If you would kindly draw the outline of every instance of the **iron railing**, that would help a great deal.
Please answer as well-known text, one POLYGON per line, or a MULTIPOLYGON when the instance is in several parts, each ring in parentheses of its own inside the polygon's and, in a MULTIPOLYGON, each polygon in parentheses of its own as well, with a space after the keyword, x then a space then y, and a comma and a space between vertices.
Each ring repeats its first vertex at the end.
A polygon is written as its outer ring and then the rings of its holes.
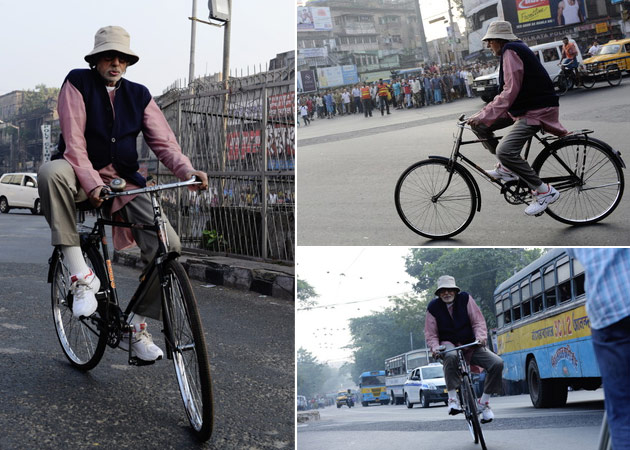
MULTIPOLYGON (((159 98, 158 102, 177 137, 184 154, 188 156, 196 169, 208 172, 210 189, 201 193, 184 191, 167 193, 163 199, 163 206, 185 247, 202 249, 206 251, 290 263, 294 262, 295 230, 294 148, 295 143, 294 106, 294 71, 287 68, 230 80, 229 90, 225 90, 222 84, 197 80, 187 89, 173 89, 159 98)), ((152 164, 164 183, 173 178, 165 168, 156 168, 157 162, 148 162, 150 172, 152 164)))

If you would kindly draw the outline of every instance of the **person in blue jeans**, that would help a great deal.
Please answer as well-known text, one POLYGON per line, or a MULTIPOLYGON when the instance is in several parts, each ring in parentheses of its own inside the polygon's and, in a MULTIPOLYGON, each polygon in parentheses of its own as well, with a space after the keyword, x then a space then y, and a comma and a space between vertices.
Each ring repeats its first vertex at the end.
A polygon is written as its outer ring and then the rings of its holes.
POLYGON ((602 378, 605 395, 605 406, 613 450, 630 450, 630 274, 630 248, 571 248, 566 251, 579 260, 585 270, 585 288, 587 300, 586 307, 590 322, 594 350, 602 378))

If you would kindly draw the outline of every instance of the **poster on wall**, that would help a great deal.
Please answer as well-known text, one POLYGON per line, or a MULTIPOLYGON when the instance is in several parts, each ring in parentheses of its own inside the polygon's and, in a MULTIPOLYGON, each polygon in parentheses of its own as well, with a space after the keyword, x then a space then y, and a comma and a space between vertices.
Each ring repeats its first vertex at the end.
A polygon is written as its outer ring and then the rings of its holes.
POLYGON ((298 84, 298 92, 303 93, 312 92, 317 90, 317 87, 315 78, 315 74, 313 70, 305 70, 303 71, 299 71, 297 80, 298 84))
POLYGON ((511 22, 514 31, 517 36, 519 32, 528 32, 550 28, 583 23, 586 19, 586 15, 585 0, 502 0, 503 9, 505 20, 511 22))
POLYGON ((297 7, 297 31, 328 31, 332 30, 332 21, 330 13, 330 8, 326 7, 297 7))

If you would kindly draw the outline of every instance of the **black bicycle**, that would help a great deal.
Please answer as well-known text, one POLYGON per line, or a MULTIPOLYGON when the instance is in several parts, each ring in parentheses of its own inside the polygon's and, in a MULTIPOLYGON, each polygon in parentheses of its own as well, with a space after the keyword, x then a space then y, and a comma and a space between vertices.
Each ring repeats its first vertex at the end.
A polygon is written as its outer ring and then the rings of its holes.
MULTIPOLYGON (((529 187, 521 180, 505 182, 489 175, 479 166, 460 152, 460 146, 485 142, 481 138, 463 142, 462 138, 466 123, 465 115, 460 115, 457 124, 458 129, 450 157, 431 156, 408 167, 397 180, 394 197, 397 212, 406 226, 419 235, 434 239, 445 239, 462 232, 471 222, 476 212, 481 211, 481 192, 478 185, 467 166, 474 170, 497 188, 510 205, 530 204, 534 200, 529 187)), ((553 136, 542 137, 537 134, 527 141, 523 159, 528 158, 533 138, 537 140, 543 147, 531 166, 544 182, 552 184, 560 193, 560 198, 545 210, 548 215, 561 222, 572 225, 582 225, 598 222, 612 213, 621 201, 624 188, 624 178, 622 170, 625 166, 620 153, 601 140, 591 137, 592 130, 580 130, 560 138, 553 136)))
POLYGON ((480 444, 482 450, 486 450, 486 446, 479 418, 479 412, 477 406, 477 402, 472 385, 470 367, 468 363, 464 358, 463 349, 480 345, 479 341, 457 347, 452 348, 447 350, 445 346, 440 346, 438 349, 441 359, 447 353, 457 351, 459 376, 461 381, 460 386, 457 392, 459 400, 461 406, 470 432, 475 444, 480 444))
MULTIPOLYGON (((53 316, 56 332, 63 351, 72 365, 82 371, 91 370, 100 362, 106 347, 117 348, 125 334, 131 340, 132 327, 128 323, 128 317, 138 301, 148 295, 161 297, 164 334, 167 358, 173 361, 177 380, 187 416, 197 438, 201 441, 209 440, 213 427, 213 398, 208 354, 195 296, 186 272, 174 253, 169 253, 165 226, 157 196, 158 191, 201 183, 193 178, 188 181, 142 188, 122 192, 125 183, 122 179, 110 186, 111 192, 104 194, 103 199, 111 199, 118 196, 149 193, 151 198, 155 222, 151 225, 112 221, 104 218, 100 207, 96 211, 97 217, 93 228, 78 225, 82 250, 88 264, 99 278, 102 287, 96 295, 98 303, 97 311, 89 317, 75 318, 72 313, 73 295, 70 289, 70 274, 63 260, 63 254, 59 248, 55 248, 49 262, 48 282, 52 285, 51 291, 53 316), (119 305, 112 266, 109 256, 105 230, 106 225, 155 231, 159 241, 158 251, 141 276, 139 285, 124 312, 119 305)), ((141 360, 133 356, 128 345, 128 364, 133 365, 145 365, 155 363, 141 360)))

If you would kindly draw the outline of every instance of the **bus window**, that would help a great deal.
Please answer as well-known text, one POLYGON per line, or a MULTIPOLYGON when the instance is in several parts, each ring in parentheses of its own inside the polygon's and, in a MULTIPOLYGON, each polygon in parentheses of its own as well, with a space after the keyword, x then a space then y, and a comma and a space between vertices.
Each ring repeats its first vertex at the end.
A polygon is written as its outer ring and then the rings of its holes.
POLYGON ((504 320, 506 325, 510 323, 511 323, 511 312, 510 310, 506 310, 504 314, 504 320))
POLYGON ((574 296, 577 297, 585 294, 584 281, 584 267, 580 264, 578 260, 574 259, 572 260, 573 264, 574 288, 574 296))
POLYGON ((520 320, 521 316, 521 307, 522 306, 518 305, 512 308, 512 315, 513 321, 515 321, 520 320))
POLYGON ((531 303, 529 299, 527 301, 523 302, 522 307, 522 314, 523 318, 525 318, 531 315, 531 303))
POLYGON ((547 308, 555 306, 557 302, 556 293, 555 271, 553 265, 547 267, 544 271, 545 272, 544 277, 545 294, 546 304, 547 308))
MULTIPOLYGON (((506 315, 507 313, 506 317, 510 315, 511 307, 509 295, 507 292, 503 295, 503 310, 506 315)), ((510 323, 510 320, 506 318, 506 323, 510 323)))
POLYGON ((543 297, 541 293, 533 298, 533 313, 537 313, 543 310, 543 297))
POLYGON ((497 317, 497 324, 498 328, 500 328, 504 326, 504 319, 503 314, 498 314, 497 317))

